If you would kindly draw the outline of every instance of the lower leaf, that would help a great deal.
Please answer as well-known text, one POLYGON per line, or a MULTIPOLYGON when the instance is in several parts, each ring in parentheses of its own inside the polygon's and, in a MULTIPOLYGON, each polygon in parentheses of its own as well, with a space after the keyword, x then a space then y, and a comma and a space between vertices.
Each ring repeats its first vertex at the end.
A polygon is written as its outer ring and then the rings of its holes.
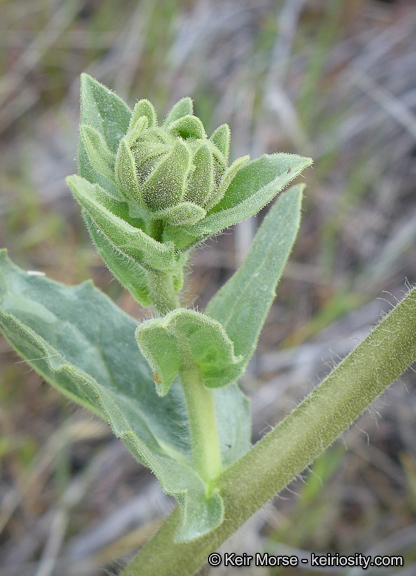
MULTIPOLYGON (((109 422, 116 436, 121 437, 135 458, 153 470, 165 491, 177 498, 181 511, 181 519, 176 536, 178 541, 187 541, 207 533, 222 522, 222 503, 217 493, 210 493, 206 484, 193 468, 188 425, 181 388, 174 383, 167 398, 157 397, 151 372, 135 341, 134 332, 138 322, 124 313, 110 300, 89 282, 73 287, 68 287, 45 278, 28 274, 11 263, 3 249, 0 253, 0 328, 10 343, 35 371, 69 398, 109 422)), ((224 421, 220 429, 220 445, 224 461, 228 466, 249 449, 250 425, 247 400, 235 386, 224 390, 214 390, 218 418, 224 421)))

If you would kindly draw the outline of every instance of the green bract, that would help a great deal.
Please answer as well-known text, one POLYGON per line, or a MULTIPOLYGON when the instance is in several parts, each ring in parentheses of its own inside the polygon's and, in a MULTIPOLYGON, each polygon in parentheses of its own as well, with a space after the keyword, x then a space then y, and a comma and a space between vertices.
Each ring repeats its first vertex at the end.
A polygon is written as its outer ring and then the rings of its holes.
POLYGON ((176 294, 182 287, 182 271, 190 248, 212 235, 256 213, 307 166, 311 164, 310 159, 288 154, 265 155, 251 163, 246 155, 229 165, 230 129, 225 124, 216 129, 209 138, 200 119, 193 114, 191 98, 182 98, 168 114, 163 123, 159 124, 153 105, 147 100, 140 100, 132 110, 115 94, 84 73, 81 78, 81 119, 79 153, 79 176, 68 177, 68 183, 81 206, 92 238, 108 267, 142 305, 154 304, 163 312, 177 307, 176 294), (162 282, 170 287, 170 295, 161 301, 155 300, 154 287, 162 282))

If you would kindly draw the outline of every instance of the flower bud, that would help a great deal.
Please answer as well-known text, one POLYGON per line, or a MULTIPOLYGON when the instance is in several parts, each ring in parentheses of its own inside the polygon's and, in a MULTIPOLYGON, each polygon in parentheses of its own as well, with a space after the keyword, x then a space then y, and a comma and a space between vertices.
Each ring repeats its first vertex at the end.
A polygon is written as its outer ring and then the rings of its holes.
POLYGON ((195 224, 205 216, 208 210, 217 204, 224 195, 225 189, 222 185, 228 166, 230 132, 227 125, 220 126, 209 140, 201 120, 192 114, 192 101, 187 97, 177 103, 168 114, 162 126, 158 126, 155 110, 148 100, 140 100, 134 109, 127 134, 120 141, 115 167, 116 181, 124 197, 148 218, 162 220, 171 225, 195 224))

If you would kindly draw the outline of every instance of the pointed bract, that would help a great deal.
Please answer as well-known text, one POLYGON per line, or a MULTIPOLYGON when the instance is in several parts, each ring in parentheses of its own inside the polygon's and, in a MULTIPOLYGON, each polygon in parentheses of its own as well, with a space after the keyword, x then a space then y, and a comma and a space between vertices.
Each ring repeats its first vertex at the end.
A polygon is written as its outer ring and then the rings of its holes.
POLYGON ((224 156, 226 162, 228 163, 228 159, 229 155, 230 147, 231 134, 229 126, 227 124, 223 124, 217 128, 211 136, 210 140, 211 140, 224 156))
POLYGON ((206 137, 205 130, 203 125, 200 119, 195 116, 187 115, 177 120, 169 125, 168 129, 171 133, 184 139, 192 138, 197 139, 202 139, 206 137))
POLYGON ((250 158, 247 154, 247 156, 241 157, 234 161, 232 165, 226 170, 222 178, 219 186, 207 203, 206 207, 207 213, 220 202, 224 196, 231 182, 239 170, 249 162, 250 158))
POLYGON ((178 101, 172 108, 166 117, 164 122, 164 126, 167 127, 172 123, 184 116, 192 115, 193 111, 193 104, 191 98, 185 97, 178 101))
POLYGON ((195 167, 193 173, 189 178, 187 188, 185 194, 184 199, 194 203, 200 206, 204 206, 209 198, 210 198, 214 189, 214 168, 212 154, 207 144, 203 142, 196 151, 192 160, 195 167))
POLYGON ((115 171, 116 180, 124 197, 130 201, 135 201, 140 204, 142 201, 138 182, 134 157, 127 143, 127 137, 121 141, 118 151, 116 160, 115 171))
POLYGON ((168 224, 175 226, 190 224, 194 224, 206 216, 206 212, 201 207, 190 202, 181 202, 181 203, 170 208, 167 208, 161 211, 152 213, 152 217, 162 220, 168 224))
POLYGON ((151 102, 147 99, 139 100, 135 106, 128 129, 129 132, 141 117, 146 117, 148 121, 148 127, 151 128, 157 126, 157 117, 156 112, 151 102))
POLYGON ((184 193, 186 179, 190 166, 190 154, 184 142, 178 139, 176 140, 171 152, 167 157, 158 163, 143 185, 142 192, 143 199, 148 207, 152 210, 156 211, 171 207, 181 201, 184 193))

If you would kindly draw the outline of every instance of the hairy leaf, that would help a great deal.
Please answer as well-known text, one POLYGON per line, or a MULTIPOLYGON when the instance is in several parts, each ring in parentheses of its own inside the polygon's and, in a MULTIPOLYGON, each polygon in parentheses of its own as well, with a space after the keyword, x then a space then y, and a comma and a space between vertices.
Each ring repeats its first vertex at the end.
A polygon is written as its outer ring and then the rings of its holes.
POLYGON ((137 302, 144 306, 149 306, 153 304, 148 285, 146 273, 142 266, 133 258, 122 252, 115 247, 101 231, 89 214, 84 210, 83 215, 92 239, 98 251, 109 269, 124 287, 130 292, 137 302))
POLYGON ((243 263, 231 278, 220 290, 208 304, 206 314, 221 323, 234 344, 235 353, 244 357, 244 366, 246 366, 255 349, 259 335, 271 305, 275 297, 275 290, 290 254, 299 228, 303 185, 297 185, 288 190, 278 199, 265 218, 256 235, 251 248, 243 263))
POLYGON ((180 255, 176 254, 172 243, 160 243, 149 236, 142 230, 131 225, 123 218, 124 214, 119 213, 127 204, 119 203, 108 197, 98 185, 94 185, 75 175, 67 178, 68 184, 77 200, 90 216, 100 230, 121 254, 125 254, 134 259, 143 267, 156 270, 175 270, 183 264, 183 260, 180 255))
POLYGON ((120 140, 127 132, 132 114, 131 110, 123 100, 110 90, 87 74, 81 74, 81 124, 94 128, 101 133, 111 151, 116 154, 120 140))
POLYGON ((191 237, 195 243, 230 226, 255 214, 274 198, 277 194, 304 170, 308 166, 312 163, 312 159, 290 154, 276 154, 272 155, 264 155, 258 159, 251 162, 239 170, 229 185, 221 201, 208 213, 207 217, 192 226, 168 227, 165 233, 165 240, 172 240, 178 249, 186 249, 192 242, 191 237))

